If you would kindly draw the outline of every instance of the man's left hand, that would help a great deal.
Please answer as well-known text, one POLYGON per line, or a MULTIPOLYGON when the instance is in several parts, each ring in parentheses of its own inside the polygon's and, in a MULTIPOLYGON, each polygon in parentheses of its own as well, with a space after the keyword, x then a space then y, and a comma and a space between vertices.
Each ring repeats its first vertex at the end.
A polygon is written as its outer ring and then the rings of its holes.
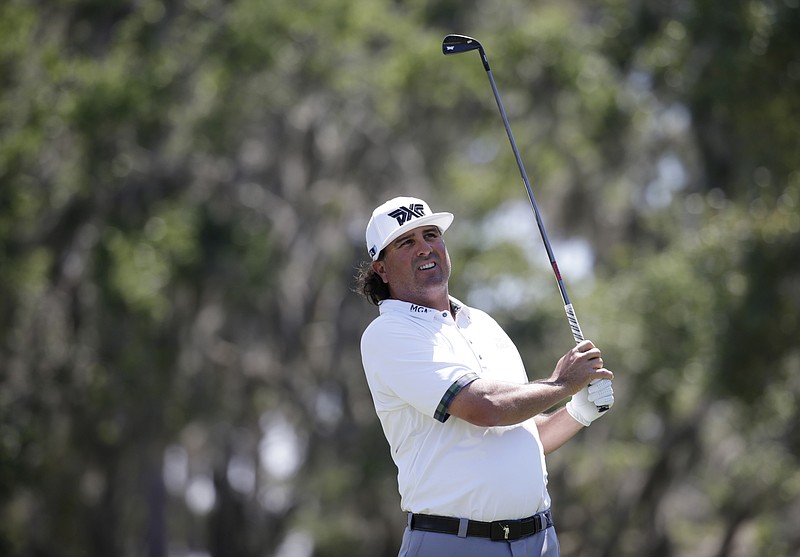
POLYGON ((611 407, 614 403, 614 396, 612 382, 608 379, 601 379, 585 387, 576 393, 566 405, 567 412, 577 421, 583 425, 588 426, 594 421, 606 413, 599 411, 598 407, 603 406, 611 407))

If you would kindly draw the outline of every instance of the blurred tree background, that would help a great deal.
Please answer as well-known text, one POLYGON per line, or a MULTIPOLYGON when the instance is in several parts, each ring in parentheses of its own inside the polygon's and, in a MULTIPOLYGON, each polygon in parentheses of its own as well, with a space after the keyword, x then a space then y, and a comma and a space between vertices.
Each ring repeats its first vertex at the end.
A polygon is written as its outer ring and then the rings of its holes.
POLYGON ((396 555, 404 525, 391 460, 361 371, 358 337, 377 311, 352 292, 354 271, 366 257, 362 231, 373 207, 394 195, 415 194, 458 216, 447 237, 454 265, 452 295, 492 312, 519 344, 532 378, 546 376, 572 340, 490 88, 477 54, 442 57, 440 42, 449 31, 473 35, 483 42, 584 331, 603 348, 607 365, 616 372, 617 405, 610 414, 548 459, 555 517, 565 557, 800 555, 800 133, 800 3, 796 0, 600 0, 475 1, 298 0, 7 0, 0 4, 0 450, 0 556, 350 557, 396 555))

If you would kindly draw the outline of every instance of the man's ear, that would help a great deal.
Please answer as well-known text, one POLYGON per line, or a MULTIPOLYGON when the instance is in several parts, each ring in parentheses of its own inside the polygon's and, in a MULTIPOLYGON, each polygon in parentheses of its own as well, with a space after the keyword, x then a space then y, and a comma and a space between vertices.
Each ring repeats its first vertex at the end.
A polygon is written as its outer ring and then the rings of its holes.
POLYGON ((372 268, 375 273, 380 276, 384 283, 388 284, 388 277, 387 275, 384 261, 379 260, 371 263, 372 268))

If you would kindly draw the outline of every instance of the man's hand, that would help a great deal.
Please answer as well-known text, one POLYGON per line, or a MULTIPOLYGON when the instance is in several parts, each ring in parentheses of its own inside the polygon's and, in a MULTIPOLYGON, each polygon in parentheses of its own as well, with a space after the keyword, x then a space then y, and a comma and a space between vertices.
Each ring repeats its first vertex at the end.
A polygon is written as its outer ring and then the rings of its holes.
POLYGON ((598 406, 607 406, 610 408, 614 403, 614 396, 612 382, 608 379, 602 379, 585 387, 576 393, 566 405, 566 410, 573 418, 584 426, 588 426, 594 421, 606 413, 598 411, 598 406))
POLYGON ((604 379, 613 379, 613 373, 603 367, 603 361, 601 351, 589 340, 584 340, 561 357, 548 381, 564 386, 568 391, 568 395, 574 395, 591 383, 604 379))

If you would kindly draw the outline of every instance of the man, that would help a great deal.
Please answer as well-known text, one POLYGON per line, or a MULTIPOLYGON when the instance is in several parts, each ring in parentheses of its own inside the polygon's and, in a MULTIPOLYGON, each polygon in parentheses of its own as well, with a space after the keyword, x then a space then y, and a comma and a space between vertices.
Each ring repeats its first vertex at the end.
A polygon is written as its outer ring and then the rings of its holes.
POLYGON ((358 291, 380 308, 380 315, 366 328, 361 341, 362 361, 377 412, 397 467, 401 506, 409 515, 399 556, 509 557, 558 556, 559 549, 550 511, 545 456, 602 415, 596 405, 613 405, 612 373, 604 368, 600 350, 587 340, 565 354, 547 379, 529 382, 520 355, 510 338, 490 316, 449 296, 450 258, 442 236, 454 219, 452 213, 433 213, 423 200, 400 196, 376 208, 366 228, 366 241, 371 260, 359 276, 358 291), (571 395, 567 405, 548 415, 544 412, 571 395))

